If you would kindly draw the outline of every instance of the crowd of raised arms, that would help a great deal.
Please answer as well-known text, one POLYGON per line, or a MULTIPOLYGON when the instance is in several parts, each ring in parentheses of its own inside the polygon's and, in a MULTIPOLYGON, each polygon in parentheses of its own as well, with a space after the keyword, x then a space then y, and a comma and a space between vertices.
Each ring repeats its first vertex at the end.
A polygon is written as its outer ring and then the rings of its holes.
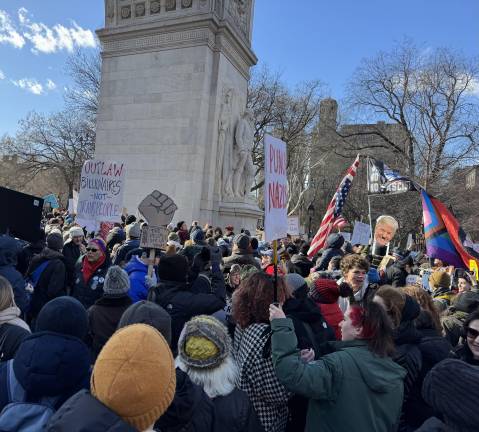
POLYGON ((180 221, 168 227, 168 243, 154 255, 139 245, 143 221, 128 215, 101 239, 99 233, 86 233, 66 211, 46 215, 36 243, 27 243, 4 234, 0 238, 0 432, 63 431, 67 432, 188 431, 318 432, 479 431, 479 296, 475 275, 414 251, 391 249, 394 259, 380 271, 374 265, 370 247, 349 244, 340 233, 328 236, 326 247, 313 257, 308 257, 309 244, 301 239, 285 238, 280 241, 276 289, 274 285, 273 249, 258 233, 231 226, 217 227, 180 221))

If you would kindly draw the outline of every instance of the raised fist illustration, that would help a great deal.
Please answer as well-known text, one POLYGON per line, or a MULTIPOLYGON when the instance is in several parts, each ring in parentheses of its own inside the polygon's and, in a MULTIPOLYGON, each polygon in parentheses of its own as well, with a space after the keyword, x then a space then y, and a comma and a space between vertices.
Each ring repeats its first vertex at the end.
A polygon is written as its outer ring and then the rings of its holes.
POLYGON ((153 226, 167 226, 172 220, 175 212, 178 208, 171 198, 164 194, 156 190, 143 199, 138 208, 140 212, 149 224, 153 226))

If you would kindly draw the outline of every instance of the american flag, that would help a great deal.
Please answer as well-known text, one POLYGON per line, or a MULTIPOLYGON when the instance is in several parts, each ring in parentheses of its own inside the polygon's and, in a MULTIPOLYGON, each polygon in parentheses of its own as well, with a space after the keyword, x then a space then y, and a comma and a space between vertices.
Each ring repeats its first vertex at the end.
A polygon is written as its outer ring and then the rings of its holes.
POLYGON ((336 218, 333 224, 332 229, 337 228, 341 229, 342 228, 348 224, 348 221, 342 216, 338 216, 340 217, 336 218))
POLYGON ((310 257, 314 256, 320 249, 324 247, 326 240, 332 229, 334 224, 340 216, 346 199, 352 184, 353 179, 356 174, 359 163, 359 154, 358 154, 353 164, 351 165, 328 206, 325 216, 324 216, 318 231, 311 243, 308 255, 310 257))

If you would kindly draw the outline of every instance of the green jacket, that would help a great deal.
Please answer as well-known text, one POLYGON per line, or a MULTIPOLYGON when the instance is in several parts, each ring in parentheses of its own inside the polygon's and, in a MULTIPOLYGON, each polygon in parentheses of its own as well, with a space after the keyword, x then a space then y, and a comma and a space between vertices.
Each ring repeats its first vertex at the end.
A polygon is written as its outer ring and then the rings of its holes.
POLYGON ((310 399, 305 432, 394 432, 397 427, 403 401, 403 380, 407 372, 389 358, 378 357, 369 351, 366 342, 357 340, 335 343, 336 351, 310 363, 303 362, 300 357, 293 325, 291 319, 277 319, 272 321, 272 355, 273 363, 278 379, 287 389, 310 399))

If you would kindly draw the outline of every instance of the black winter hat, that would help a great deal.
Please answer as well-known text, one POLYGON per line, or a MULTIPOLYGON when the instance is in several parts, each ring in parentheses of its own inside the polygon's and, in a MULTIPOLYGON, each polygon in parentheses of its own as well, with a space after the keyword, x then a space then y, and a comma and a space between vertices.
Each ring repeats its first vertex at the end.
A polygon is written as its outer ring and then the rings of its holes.
POLYGON ((135 215, 128 215, 125 220, 125 225, 129 225, 135 222, 136 222, 137 219, 135 215))
POLYGON ((45 304, 41 310, 37 318, 35 332, 48 331, 73 336, 83 340, 86 336, 88 332, 88 324, 87 311, 79 301, 72 297, 62 296, 54 299, 45 304))
POLYGON ((187 258, 181 255, 174 254, 176 255, 165 256, 161 257, 158 268, 158 275, 161 281, 167 281, 186 282, 187 277, 188 273, 188 263, 187 258))
POLYGON ((479 367, 470 365, 464 361, 453 359, 446 359, 437 364, 428 374, 423 382, 422 393, 424 399, 435 411, 443 414, 445 422, 448 426, 453 426, 455 430, 463 432, 472 432, 477 431, 479 423, 479 410, 477 409, 479 402, 479 396, 475 390, 479 388, 479 367))
POLYGON ((50 234, 47 237, 47 244, 48 248, 57 251, 61 251, 63 247, 63 238, 61 234, 55 232, 50 234))
POLYGON ((134 324, 147 324, 157 329, 162 334, 170 346, 171 342, 171 318, 164 308, 153 302, 142 300, 128 307, 121 317, 118 325, 118 329, 134 324))

